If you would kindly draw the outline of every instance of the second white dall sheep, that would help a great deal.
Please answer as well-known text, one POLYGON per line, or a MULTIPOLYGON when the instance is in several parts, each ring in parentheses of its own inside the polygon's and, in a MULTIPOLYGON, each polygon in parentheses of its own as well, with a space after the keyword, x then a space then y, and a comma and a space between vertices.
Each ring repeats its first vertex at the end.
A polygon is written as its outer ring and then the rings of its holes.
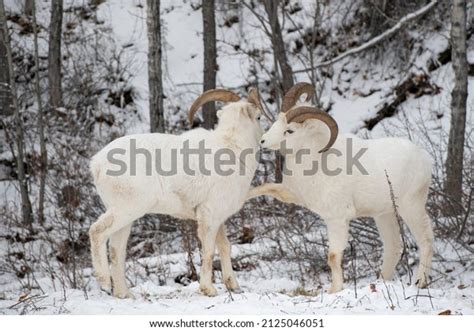
POLYGON ((269 130, 262 137, 260 146, 274 150, 280 149, 285 158, 282 184, 264 184, 251 190, 249 194, 249 198, 261 195, 270 195, 282 201, 303 206, 320 215, 327 225, 329 246, 328 259, 332 277, 331 293, 340 291, 343 286, 342 255, 348 241, 349 222, 354 218, 373 217, 384 245, 383 261, 381 275, 386 280, 391 279, 402 252, 402 241, 390 190, 392 186, 398 212, 407 224, 419 247, 420 261, 416 281, 419 287, 426 287, 432 258, 433 231, 431 221, 425 209, 431 177, 431 163, 427 153, 406 139, 390 138, 363 140, 352 135, 338 134, 337 122, 327 113, 307 103, 295 105, 299 97, 306 93, 308 102, 313 93, 312 85, 300 83, 293 87, 285 97, 280 114, 269 130), (392 184, 388 184, 387 175, 392 184))
POLYGON ((192 124, 195 113, 207 102, 220 101, 228 104, 217 112, 218 123, 214 131, 199 128, 177 135, 153 133, 124 136, 113 141, 100 151, 92 158, 90 166, 96 188, 105 206, 106 210, 90 228, 91 252, 96 278, 104 290, 109 291, 113 288, 113 295, 122 298, 133 297, 125 282, 125 259, 127 242, 133 221, 149 213, 167 214, 180 219, 192 219, 197 222, 199 239, 202 245, 202 266, 200 272, 200 289, 205 295, 214 296, 217 292, 212 283, 212 261, 216 245, 221 258, 223 281, 228 289, 238 291, 239 287, 232 269, 230 256, 231 247, 226 234, 224 223, 227 218, 239 210, 245 202, 257 164, 255 154, 258 150, 262 131, 259 121, 262 110, 257 90, 253 89, 246 100, 227 90, 209 90, 198 97, 190 108, 189 120, 192 124), (108 263, 106 245, 109 239, 110 270, 108 263), (218 158, 225 160, 226 168, 221 170, 218 158), (229 173, 231 167, 238 168, 229 173))

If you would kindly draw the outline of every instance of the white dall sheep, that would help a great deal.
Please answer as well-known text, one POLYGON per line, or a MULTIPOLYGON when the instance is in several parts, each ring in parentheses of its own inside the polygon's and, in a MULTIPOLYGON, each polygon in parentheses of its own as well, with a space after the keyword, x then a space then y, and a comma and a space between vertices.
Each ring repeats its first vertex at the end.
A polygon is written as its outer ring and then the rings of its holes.
POLYGON ((342 255, 348 241, 349 220, 361 217, 374 217, 384 246, 383 262, 381 276, 386 280, 391 279, 402 252, 402 243, 386 173, 391 181, 398 212, 406 223, 414 236, 419 247, 420 263, 416 279, 419 287, 427 286, 427 277, 431 264, 433 235, 431 221, 425 210, 431 175, 431 164, 428 154, 408 140, 396 138, 390 138, 363 140, 352 135, 338 134, 337 122, 326 113, 306 103, 295 106, 297 100, 305 92, 309 101, 313 93, 311 85, 300 82, 286 95, 278 118, 269 130, 262 136, 261 147, 279 150, 286 156, 282 184, 264 184, 251 190, 248 198, 266 194, 283 201, 303 206, 320 215, 327 225, 329 243, 328 260, 332 277, 332 284, 329 292, 333 293, 341 290, 343 286, 342 255))
POLYGON ((257 164, 255 156, 262 133, 259 121, 262 110, 257 90, 253 89, 246 101, 230 91, 218 89, 204 92, 190 107, 189 120, 192 124, 194 115, 206 102, 219 101, 230 103, 217 112, 218 124, 214 130, 210 131, 199 128, 177 135, 152 133, 125 136, 114 140, 92 158, 90 166, 96 188, 105 206, 106 210, 90 228, 92 261, 96 277, 103 290, 110 291, 113 284, 113 295, 121 298, 132 297, 125 280, 125 266, 126 246, 133 221, 148 213, 166 214, 182 219, 192 219, 197 221, 199 238, 202 244, 202 264, 200 278, 200 289, 205 295, 212 296, 218 294, 212 283, 212 261, 216 244, 221 258, 223 279, 226 287, 233 291, 240 290, 231 266, 230 253, 231 247, 225 233, 224 221, 240 209, 245 201, 257 164), (108 265, 106 243, 109 238, 110 269, 108 265), (223 169, 216 159, 218 154, 227 167, 223 169), (232 174, 227 171, 233 166, 238 166, 232 174))

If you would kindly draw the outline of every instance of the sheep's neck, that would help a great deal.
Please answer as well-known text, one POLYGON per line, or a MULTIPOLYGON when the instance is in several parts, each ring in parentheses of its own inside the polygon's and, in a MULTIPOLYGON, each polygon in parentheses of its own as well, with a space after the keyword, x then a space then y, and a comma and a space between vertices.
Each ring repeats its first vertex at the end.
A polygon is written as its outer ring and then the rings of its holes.
POLYGON ((224 127, 218 125, 215 130, 216 134, 221 137, 225 145, 233 149, 238 148, 236 149, 242 150, 246 148, 258 148, 258 139, 259 139, 253 131, 246 128, 232 126, 228 126, 224 127))

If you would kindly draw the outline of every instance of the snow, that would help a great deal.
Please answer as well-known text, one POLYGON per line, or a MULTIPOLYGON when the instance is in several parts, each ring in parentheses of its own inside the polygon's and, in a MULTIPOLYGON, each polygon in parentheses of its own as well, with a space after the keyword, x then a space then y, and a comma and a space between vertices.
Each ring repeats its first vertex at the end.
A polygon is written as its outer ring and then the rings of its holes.
MULTIPOLYGON (((99 290, 94 280, 90 279, 90 269, 86 274, 86 285, 84 289, 60 288, 58 280, 52 281, 48 276, 38 280, 44 293, 40 291, 30 293, 31 301, 18 302, 22 292, 18 283, 2 284, 5 299, 0 301, 0 314, 16 314, 24 310, 29 314, 134 314, 173 315, 192 314, 196 315, 241 314, 255 315, 276 314, 342 314, 346 313, 369 314, 435 314, 448 309, 454 314, 474 314, 474 258, 468 254, 453 250, 447 243, 437 242, 437 253, 443 255, 443 263, 435 258, 434 269, 434 278, 438 280, 428 289, 419 289, 411 285, 407 285, 407 276, 398 277, 394 280, 385 282, 374 277, 359 278, 356 284, 346 279, 344 291, 333 294, 327 294, 328 282, 322 287, 304 288, 308 295, 301 295, 301 286, 298 281, 285 277, 286 272, 280 271, 278 276, 266 273, 266 266, 262 263, 256 270, 236 273, 244 293, 229 293, 219 279, 220 273, 216 274, 216 286, 218 293, 217 297, 206 297, 199 293, 197 282, 193 282, 188 286, 173 283, 169 276, 166 284, 161 286, 155 280, 151 280, 143 275, 132 289, 136 299, 117 299, 99 290), (468 263, 464 266, 456 261, 460 258, 468 263)), ((174 272, 170 276, 184 269, 185 256, 181 253, 162 257, 161 263, 174 265, 174 272)), ((137 261, 141 264, 156 264, 156 258, 148 258, 137 261)), ((233 246, 242 252, 256 248, 251 245, 233 246)), ((129 276, 137 271, 133 269, 134 262, 129 262, 129 276)))
POLYGON ((371 47, 392 35, 397 31, 405 24, 410 21, 422 15, 427 12, 437 4, 437 0, 433 0, 432 2, 413 13, 411 13, 398 21, 395 25, 378 36, 373 38, 364 44, 354 48, 351 48, 350 50, 343 53, 331 60, 315 64, 315 67, 326 66, 334 63, 348 56, 358 53, 371 47))
MULTIPOLYGON (((474 256, 460 248, 454 249, 450 243, 437 240, 433 276, 436 282, 428 289, 420 290, 408 283, 407 275, 399 276, 394 280, 385 282, 376 279, 375 275, 358 279, 356 283, 349 279, 345 281, 345 290, 335 294, 328 294, 329 280, 328 273, 321 271, 320 279, 314 279, 314 283, 303 286, 295 275, 296 266, 276 262, 271 268, 269 262, 255 261, 258 266, 255 270, 237 272, 237 277, 243 289, 242 294, 229 294, 216 273, 218 296, 211 298, 200 295, 196 281, 187 286, 174 283, 173 278, 186 270, 184 254, 160 254, 156 257, 139 259, 128 263, 128 280, 137 299, 118 300, 100 291, 90 269, 83 270, 84 277, 82 289, 72 289, 43 271, 36 274, 38 286, 20 303, 25 280, 18 280, 14 275, 0 271, 0 314, 17 314, 23 312, 31 314, 265 314, 343 314, 347 313, 370 314, 434 314, 449 309, 455 314, 474 314, 474 256), (159 266, 167 271, 164 278, 157 274, 147 276, 142 265, 159 266), (311 295, 300 295, 302 288, 311 295)), ((331 113, 339 123, 340 131, 376 138, 391 135, 407 135, 402 124, 407 120, 416 129, 418 124, 429 127, 431 141, 443 146, 449 127, 450 92, 452 85, 452 69, 449 63, 430 73, 432 82, 443 88, 438 95, 426 95, 419 98, 409 97, 395 116, 385 119, 370 131, 362 128, 365 120, 372 118, 383 103, 389 99, 388 92, 404 77, 392 68, 369 64, 369 70, 360 70, 364 60, 349 58, 334 65, 335 74, 327 81, 321 101, 326 106, 331 105, 331 113), (342 67, 350 73, 351 81, 346 82, 342 67), (342 96, 333 90, 337 87, 344 89, 342 96), (362 98, 359 93, 368 94, 374 88, 374 93, 362 98), (362 78, 368 71, 369 79, 362 78)), ((171 110, 165 116, 183 116, 187 105, 201 91, 202 71, 202 20, 200 10, 192 10, 189 2, 162 1, 164 40, 166 108, 171 110)), ((127 134, 148 131, 148 96, 147 47, 145 0, 108 0, 97 9, 98 18, 108 24, 126 62, 133 62, 131 82, 138 96, 134 101, 143 120, 127 127, 127 134)), ((254 79, 265 81, 264 69, 270 70, 273 64, 269 51, 270 43, 250 12, 244 8, 245 27, 243 31, 235 25, 227 29, 218 29, 219 64, 218 85, 243 91, 242 87, 254 79), (232 45, 237 45, 248 51, 259 47, 267 64, 254 78, 250 73, 250 68, 255 65, 245 56, 234 52, 232 45)), ((429 36, 424 40, 425 52, 418 55, 410 72, 423 72, 429 59, 447 46, 446 30, 438 35, 429 36)), ((16 189, 9 182, 0 182, 0 198, 5 205, 18 201, 16 189)), ((234 257, 256 252, 260 253, 269 248, 259 242, 249 245, 233 245, 234 257)), ((325 26, 334 26, 340 24, 341 17, 336 8, 331 8, 325 26)), ((468 102, 468 131, 472 130, 474 103, 474 94, 470 92, 468 102)), ((0 240, 0 262, 5 263, 5 256, 8 252, 7 241, 3 236, 0 240)), ((409 137, 426 148, 430 148, 429 142, 416 135, 409 137)), ((43 4, 38 21, 47 21, 48 7, 43 4)), ((19 10, 18 1, 6 0, 7 7, 19 10)), ((474 91, 474 78, 469 77, 469 92, 474 91)), ((468 52, 469 61, 474 63, 474 49, 468 52)), ((300 81, 307 81, 307 75, 297 74, 300 81)), ((47 48, 41 40, 40 49, 44 52, 47 48)), ((312 24, 301 19, 301 24, 312 24)), ((70 0, 65 6, 75 4, 70 0)), ((39 249, 37 244, 30 249, 39 249)))

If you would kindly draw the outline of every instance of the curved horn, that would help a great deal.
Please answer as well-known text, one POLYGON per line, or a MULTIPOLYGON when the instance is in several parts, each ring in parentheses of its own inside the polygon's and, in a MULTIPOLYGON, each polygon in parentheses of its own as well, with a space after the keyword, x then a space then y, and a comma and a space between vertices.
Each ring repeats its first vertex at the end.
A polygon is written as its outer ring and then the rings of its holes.
POLYGON ((301 95, 306 93, 306 102, 310 101, 314 94, 314 89, 312 85, 308 83, 302 82, 294 85, 285 95, 282 102, 281 111, 285 113, 296 104, 301 95))
POLYGON ((258 89, 254 87, 250 87, 249 92, 248 101, 253 104, 258 108, 259 108, 263 115, 271 122, 275 121, 274 120, 265 110, 261 101, 260 95, 258 89))
POLYGON ((193 103, 190 109, 188 117, 190 125, 192 126, 195 114, 205 103, 213 101, 230 102, 235 102, 240 100, 241 98, 233 92, 223 89, 212 89, 205 92, 198 97, 193 103))
POLYGON ((325 147, 318 152, 321 153, 327 151, 334 143, 337 137, 338 133, 338 126, 334 118, 325 112, 319 109, 314 107, 309 107, 303 106, 292 109, 286 114, 287 122, 289 123, 294 122, 301 123, 309 119, 317 119, 325 123, 328 127, 330 131, 330 137, 329 141, 325 147))

